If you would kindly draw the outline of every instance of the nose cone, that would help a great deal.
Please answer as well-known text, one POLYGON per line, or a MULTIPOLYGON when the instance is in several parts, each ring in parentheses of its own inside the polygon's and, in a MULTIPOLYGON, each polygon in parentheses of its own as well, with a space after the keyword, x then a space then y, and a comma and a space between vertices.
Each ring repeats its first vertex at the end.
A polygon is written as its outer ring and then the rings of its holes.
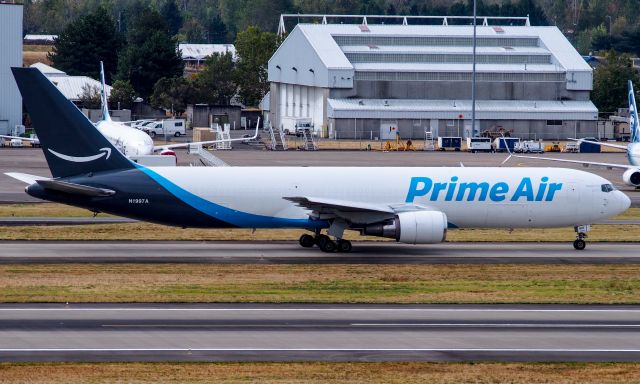
POLYGON ((619 210, 618 214, 619 213, 625 212, 631 205, 631 199, 624 193, 620 191, 615 191, 617 195, 616 197, 618 202, 619 210))

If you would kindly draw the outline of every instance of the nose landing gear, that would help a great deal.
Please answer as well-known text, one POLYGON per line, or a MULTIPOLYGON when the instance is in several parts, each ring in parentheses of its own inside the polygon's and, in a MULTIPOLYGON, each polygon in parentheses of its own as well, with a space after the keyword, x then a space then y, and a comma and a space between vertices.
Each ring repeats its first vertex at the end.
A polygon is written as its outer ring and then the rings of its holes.
POLYGON ((574 227, 574 228, 576 232, 576 239, 573 243, 574 249, 579 250, 584 250, 586 247, 586 243, 585 238, 587 237, 587 233, 590 229, 590 225, 581 225, 583 226, 578 226, 574 227))

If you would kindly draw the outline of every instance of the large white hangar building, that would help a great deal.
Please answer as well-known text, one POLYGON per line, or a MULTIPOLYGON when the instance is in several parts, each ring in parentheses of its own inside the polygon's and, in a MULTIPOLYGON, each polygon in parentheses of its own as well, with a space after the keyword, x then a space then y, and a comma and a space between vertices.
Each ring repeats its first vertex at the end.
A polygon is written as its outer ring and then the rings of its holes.
MULTIPOLYGON (((326 136, 341 138, 392 139, 397 131, 404 138, 422 139, 429 130, 435 136, 473 136, 471 124, 472 38, 473 28, 469 25, 447 25, 447 19, 442 17, 443 25, 405 25, 361 24, 297 24, 269 61, 268 76, 270 83, 270 120, 273 126, 291 130, 298 122, 311 120, 316 130, 326 136)), ((576 136, 591 136, 595 135, 598 110, 590 100, 592 85, 592 69, 556 27, 530 26, 526 19, 522 26, 491 25, 504 19, 478 18, 477 37, 476 127, 478 132, 489 130, 513 130, 513 135, 525 138, 559 139, 576 136)))

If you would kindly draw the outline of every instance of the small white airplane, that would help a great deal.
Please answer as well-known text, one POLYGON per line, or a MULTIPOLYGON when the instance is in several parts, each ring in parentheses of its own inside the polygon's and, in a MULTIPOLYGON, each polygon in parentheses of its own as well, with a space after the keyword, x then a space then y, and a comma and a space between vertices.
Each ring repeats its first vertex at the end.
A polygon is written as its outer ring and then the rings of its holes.
POLYGON ((581 164, 587 166, 593 165, 625 170, 622 176, 624 184, 640 189, 640 121, 638 118, 638 114, 632 82, 628 80, 629 125, 631 136, 629 144, 625 146, 621 145, 604 142, 599 142, 581 139, 569 139, 580 142, 582 141, 598 145, 610 147, 627 151, 626 152, 629 164, 606 163, 577 160, 562 159, 547 157, 516 155, 512 155, 513 157, 534 159, 581 164))
POLYGON ((444 241, 448 228, 548 228, 572 226, 578 234, 573 247, 581 251, 586 245, 585 238, 591 224, 625 211, 630 205, 630 199, 602 177, 579 170, 556 168, 370 167, 146 167, 131 161, 109 142, 37 69, 11 68, 38 135, 53 178, 46 178, 20 173, 6 174, 27 184, 26 193, 41 199, 155 223, 184 227, 217 228, 299 228, 312 232, 299 238, 302 247, 318 246, 324 252, 350 252, 352 244, 343 238, 344 230, 351 229, 365 235, 391 238, 408 244, 430 244, 444 241))
POLYGON ((99 131, 124 154, 128 157, 144 155, 151 155, 158 151, 162 155, 168 155, 177 156, 173 149, 178 148, 184 148, 194 144, 208 145, 225 142, 245 141, 246 140, 256 139, 258 135, 258 131, 259 119, 257 124, 254 136, 247 138, 242 138, 206 141, 179 143, 155 146, 151 137, 146 133, 140 130, 127 125, 121 122, 116 122, 111 119, 108 108, 108 99, 106 93, 106 86, 103 63, 104 62, 100 62, 101 72, 101 104, 103 119, 96 124, 99 131))

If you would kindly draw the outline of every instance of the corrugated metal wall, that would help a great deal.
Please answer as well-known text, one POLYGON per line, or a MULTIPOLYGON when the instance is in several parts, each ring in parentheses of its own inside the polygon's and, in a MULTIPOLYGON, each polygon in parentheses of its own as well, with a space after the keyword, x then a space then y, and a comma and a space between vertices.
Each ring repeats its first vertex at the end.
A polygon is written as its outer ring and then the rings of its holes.
POLYGON ((10 67, 22 67, 22 39, 23 17, 23 6, 11 4, 0 4, 0 134, 8 134, 17 125, 22 123, 22 100, 19 92, 12 75, 10 67))

